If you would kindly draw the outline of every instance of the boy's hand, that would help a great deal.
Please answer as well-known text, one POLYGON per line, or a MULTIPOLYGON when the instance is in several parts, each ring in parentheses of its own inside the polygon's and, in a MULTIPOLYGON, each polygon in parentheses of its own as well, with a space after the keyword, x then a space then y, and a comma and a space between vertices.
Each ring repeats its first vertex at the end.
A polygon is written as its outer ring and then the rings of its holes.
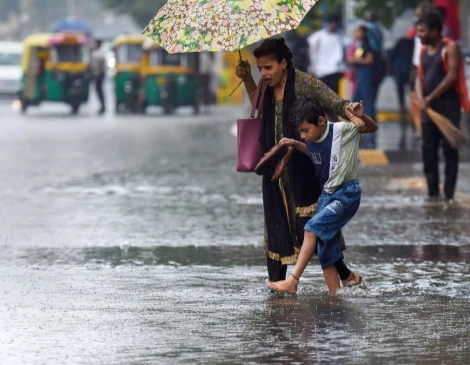
POLYGON ((357 117, 352 117, 350 121, 357 127, 359 133, 365 133, 367 128, 366 127, 365 122, 361 119, 357 117))
POLYGON ((279 143, 279 145, 284 146, 289 146, 293 147, 295 144, 295 140, 293 139, 286 138, 282 138, 279 143))

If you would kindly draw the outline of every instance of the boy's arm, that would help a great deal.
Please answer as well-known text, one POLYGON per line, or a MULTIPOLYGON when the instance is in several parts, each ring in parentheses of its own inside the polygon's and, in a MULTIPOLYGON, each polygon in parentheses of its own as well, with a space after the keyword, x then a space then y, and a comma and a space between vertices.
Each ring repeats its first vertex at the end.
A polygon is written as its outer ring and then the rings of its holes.
POLYGON ((372 118, 365 114, 364 114, 362 118, 361 118, 354 116, 350 119, 351 123, 353 123, 357 128, 360 134, 361 133, 371 133, 375 132, 378 128, 377 124, 376 123, 372 118))
POLYGON ((294 142, 293 147, 300 152, 308 156, 309 155, 306 147, 305 143, 302 142, 297 140, 294 140, 294 142))
POLYGON ((376 130, 377 132, 378 127, 377 123, 369 116, 365 114, 364 113, 363 121, 365 124, 366 129, 365 133, 374 133, 376 130))
POLYGON ((282 138, 279 143, 281 145, 283 145, 293 147, 297 150, 304 154, 308 156, 309 155, 306 147, 305 143, 302 142, 297 140, 286 138, 282 138))

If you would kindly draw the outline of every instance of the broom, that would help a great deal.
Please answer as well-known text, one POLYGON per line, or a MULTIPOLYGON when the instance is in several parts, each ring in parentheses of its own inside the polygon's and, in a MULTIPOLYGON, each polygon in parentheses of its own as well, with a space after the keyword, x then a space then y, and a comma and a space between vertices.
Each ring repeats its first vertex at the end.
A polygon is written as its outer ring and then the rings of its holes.
POLYGON ((413 123, 415 126, 417 135, 422 137, 422 128, 420 116, 420 111, 418 105, 414 103, 411 94, 410 95, 410 100, 411 102, 410 111, 413 123))
MULTIPOLYGON (((430 118, 437 126, 442 133, 451 145, 455 148, 457 148, 465 142, 465 139, 461 131, 447 118, 429 107, 427 107, 425 111, 430 118)), ((416 92, 410 92, 410 98, 414 104, 419 105, 419 99, 416 92)))

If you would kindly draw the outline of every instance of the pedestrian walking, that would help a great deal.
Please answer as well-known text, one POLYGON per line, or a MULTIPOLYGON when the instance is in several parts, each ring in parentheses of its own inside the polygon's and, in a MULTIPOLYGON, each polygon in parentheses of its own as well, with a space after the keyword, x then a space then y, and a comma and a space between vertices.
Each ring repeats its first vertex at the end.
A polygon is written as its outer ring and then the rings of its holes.
MULTIPOLYGON (((352 100, 363 100, 366 114, 370 116, 374 115, 373 82, 374 54, 369 44, 366 26, 360 26, 356 29, 355 36, 355 48, 354 53, 348 55, 348 62, 354 69, 356 83, 355 90, 352 100)), ((361 147, 365 149, 375 149, 376 145, 375 138, 371 135, 366 135, 361 142, 361 147)))
MULTIPOLYGON (((367 19, 367 33, 366 33, 370 48, 374 57, 372 83, 372 92, 373 102, 372 104, 374 113, 369 115, 375 119, 375 110, 380 86, 384 79, 387 73, 387 61, 383 51, 383 33, 379 25, 377 15, 373 12, 369 12, 367 19)), ((375 144, 375 135, 371 135, 370 139, 374 140, 374 146, 375 144)))
MULTIPOLYGON (((321 187, 315 175, 315 170, 308 157, 294 152, 285 171, 278 181, 272 183, 271 176, 264 175, 262 181, 264 216, 264 243, 269 279, 273 282, 286 279, 287 265, 296 263, 303 238, 303 227, 316 211, 316 204, 321 192, 321 187)), ((300 136, 288 119, 290 109, 296 98, 316 97, 323 108, 332 111, 345 118, 353 117, 352 112, 345 107, 351 103, 341 98, 318 79, 307 73, 294 69, 292 65, 292 55, 283 38, 274 38, 263 41, 254 51, 257 67, 267 85, 263 103, 263 126, 260 137, 263 152, 267 152, 284 137, 300 139, 300 136)), ((250 64, 245 59, 243 67, 238 65, 235 72, 242 81, 252 104, 257 87, 252 75, 250 64)), ((346 279, 350 272, 342 260, 337 260, 335 267, 341 278, 346 279)))
POLYGON ((407 117, 406 94, 409 84, 409 79, 411 70, 414 44, 413 38, 406 37, 399 38, 392 49, 388 52, 388 61, 390 66, 390 70, 394 80, 398 97, 400 118, 400 122, 402 129, 402 137, 404 137, 407 125, 407 117))
POLYGON ((100 115, 104 114, 106 110, 105 97, 103 87, 106 71, 106 67, 105 54, 104 50, 102 46, 104 42, 100 39, 95 39, 95 45, 92 51, 91 58, 91 68, 92 78, 95 85, 95 89, 101 106, 98 112, 99 116, 100 115))
POLYGON ((292 62, 294 67, 299 70, 307 73, 310 63, 309 49, 309 45, 306 38, 300 34, 297 30, 292 30, 284 33, 284 37, 288 46, 291 50, 293 54, 292 62))
MULTIPOLYGON (((307 40, 309 47, 309 57, 310 59, 309 72, 326 84, 332 90, 338 94, 340 81, 344 76, 347 67, 345 54, 347 45, 346 38, 340 27, 340 19, 338 15, 333 14, 325 18, 328 24, 326 29, 319 30, 308 37, 307 40)), ((331 120, 338 121, 337 115, 331 115, 331 120)))
MULTIPOLYGON (((361 197, 361 190, 358 177, 359 143, 361 133, 372 133, 377 130, 377 126, 371 118, 365 115, 361 117, 353 116, 350 121, 334 123, 326 121, 324 112, 317 100, 309 98, 296 100, 291 111, 291 121, 305 143, 289 138, 282 138, 279 144, 293 147, 298 151, 309 157, 315 168, 317 179, 323 189, 318 203, 317 212, 306 224, 303 244, 299 254, 298 260, 290 276, 285 280, 276 282, 266 281, 268 287, 275 291, 295 294, 299 280, 312 256, 316 251, 323 273, 330 294, 335 294, 340 287, 340 283, 334 263, 344 258, 340 246, 339 232, 354 216, 359 208, 361 197)), ((351 273, 350 280, 343 281, 343 285, 347 286, 361 284, 362 278, 356 273, 351 273)))
POLYGON ((454 148, 443 135, 437 126, 424 111, 428 107, 448 118, 455 126, 459 127, 461 116, 461 105, 460 96, 468 103, 468 96, 462 94, 463 90, 459 89, 459 73, 462 66, 462 62, 459 48, 455 42, 447 38, 442 38, 442 20, 439 14, 431 12, 426 15, 417 22, 417 34, 423 46, 420 55, 420 61, 415 89, 418 96, 421 111, 423 136, 422 151, 425 175, 427 183, 429 199, 433 200, 440 199, 439 176, 439 151, 441 144, 442 146, 446 163, 445 172, 444 193, 445 197, 449 202, 453 202, 458 173, 459 155, 458 149, 454 148))

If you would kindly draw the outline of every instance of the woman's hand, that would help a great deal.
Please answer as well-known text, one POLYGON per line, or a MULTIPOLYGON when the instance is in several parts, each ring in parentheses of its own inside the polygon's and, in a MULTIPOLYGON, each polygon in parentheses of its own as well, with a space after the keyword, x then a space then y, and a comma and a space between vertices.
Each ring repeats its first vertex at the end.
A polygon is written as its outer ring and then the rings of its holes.
POLYGON ((358 102, 354 102, 346 106, 346 109, 354 116, 361 118, 364 116, 364 103, 362 100, 358 102))
POLYGON ((283 146, 287 146, 294 147, 296 141, 293 139, 286 138, 282 138, 279 143, 279 145, 283 146))
POLYGON ((237 64, 235 72, 236 76, 240 78, 243 82, 244 81, 248 80, 251 76, 251 66, 247 60, 238 60, 238 64, 237 64))

